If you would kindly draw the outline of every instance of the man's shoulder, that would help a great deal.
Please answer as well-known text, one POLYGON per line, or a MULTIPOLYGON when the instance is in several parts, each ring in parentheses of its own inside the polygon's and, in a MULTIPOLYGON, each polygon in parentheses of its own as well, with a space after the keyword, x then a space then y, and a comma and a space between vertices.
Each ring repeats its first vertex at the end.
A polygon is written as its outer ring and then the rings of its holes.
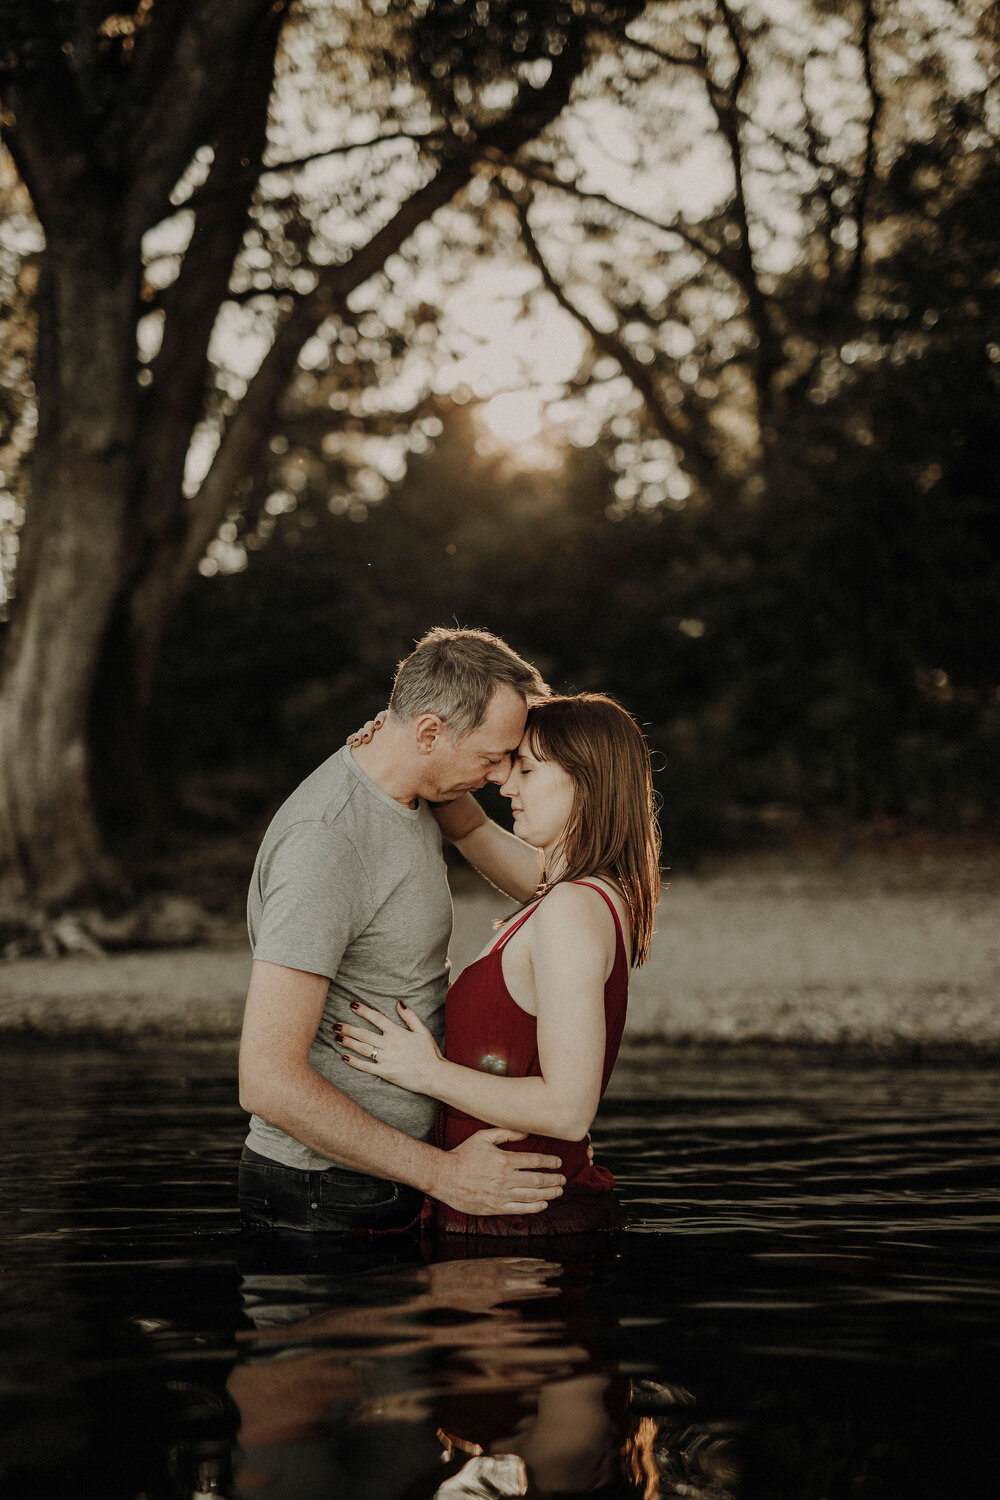
POLYGON ((330 824, 335 823, 349 805, 357 785, 356 779, 351 775, 342 751, 338 751, 327 759, 299 784, 286 800, 276 816, 283 817, 288 822, 309 821, 330 824))

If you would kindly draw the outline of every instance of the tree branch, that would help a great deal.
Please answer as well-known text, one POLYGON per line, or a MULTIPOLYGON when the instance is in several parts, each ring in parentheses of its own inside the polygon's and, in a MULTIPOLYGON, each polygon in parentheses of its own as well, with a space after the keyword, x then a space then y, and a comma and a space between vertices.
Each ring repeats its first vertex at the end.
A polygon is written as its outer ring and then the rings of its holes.
POLYGON ((733 80, 729 87, 729 92, 734 103, 737 101, 749 68, 749 59, 741 28, 734 15, 727 0, 717 0, 717 6, 722 18, 737 58, 737 69, 733 80))
POLYGON ((276 300, 290 299, 295 302, 304 300, 311 294, 301 292, 293 288, 272 285, 265 288, 249 287, 237 291, 227 288, 223 301, 240 306, 245 306, 261 298, 276 300))
POLYGON ((211 183, 207 180, 202 186, 194 190, 183 202, 174 204, 174 209, 195 207, 209 197, 215 198, 240 191, 248 185, 255 186, 261 177, 270 174, 281 174, 297 171, 315 162, 392 142, 408 142, 420 145, 441 146, 447 138, 447 131, 443 130, 421 133, 398 132, 376 136, 364 141, 345 143, 283 162, 263 163, 255 168, 232 172, 224 179, 211 183))
POLYGON ((631 48, 655 57, 659 60, 674 66, 693 69, 699 72, 703 72, 703 65, 696 54, 685 56, 668 52, 649 42, 631 37, 626 32, 620 38, 621 42, 631 48))
POLYGON ((469 141, 448 140, 450 151, 431 178, 397 209, 393 217, 343 264, 323 267, 316 288, 296 302, 278 327, 271 346, 223 434, 214 459, 197 495, 190 501, 186 534, 175 548, 166 549, 137 592, 137 609, 146 618, 147 648, 153 659, 169 612, 228 511, 239 482, 258 459, 272 429, 277 403, 293 377, 303 345, 329 317, 343 311, 348 294, 373 276, 418 227, 453 198, 475 173, 482 155, 505 158, 542 130, 562 111, 583 62, 582 41, 569 39, 543 88, 521 87, 507 117, 469 141))
POLYGON ((712 245, 680 220, 665 223, 628 206, 621 204, 601 193, 582 189, 576 183, 562 180, 542 165, 516 159, 511 165, 524 176, 550 187, 567 193, 583 201, 595 202, 623 214, 664 234, 675 236, 725 271, 731 278, 738 275, 732 259, 722 247, 712 245))
POLYGON ((855 202, 854 215, 856 226, 856 240, 853 257, 846 284, 849 291, 854 292, 859 285, 866 247, 866 213, 875 172, 876 154, 876 136, 883 101, 875 82, 872 49, 872 36, 876 20, 874 0, 862 0, 861 49, 865 82, 869 94, 870 106, 866 132, 866 141, 860 182, 855 202))
POLYGON ((736 71, 728 85, 721 85, 712 76, 705 58, 705 81, 709 101, 728 149, 734 180, 733 204, 738 235, 735 259, 738 278, 746 296, 750 317, 757 339, 757 389, 761 412, 769 406, 771 382, 779 361, 777 336, 773 324, 771 307, 761 288, 750 240, 750 217, 746 191, 739 114, 739 97, 749 69, 749 57, 740 25, 726 0, 716 0, 716 7, 730 38, 736 57, 736 71))
POLYGON ((498 191, 513 207, 518 217, 523 241, 529 258, 539 271, 544 286, 562 308, 584 328, 596 349, 615 360, 642 397, 651 420, 664 437, 681 450, 690 471, 704 488, 709 488, 715 476, 715 466, 696 441, 688 423, 664 403, 650 369, 640 361, 617 335, 600 329, 570 298, 551 270, 539 247, 530 224, 527 204, 501 185, 498 191))
POLYGON ((40 6, 41 13, 33 23, 32 36, 42 48, 42 56, 5 73, 0 89, 4 107, 0 114, 0 131, 29 193, 39 219, 50 236, 79 214, 82 197, 92 198, 96 186, 93 161, 89 151, 83 105, 77 81, 66 54, 59 48, 56 20, 49 3, 40 6))
MULTIPOLYGON (((125 104, 116 114, 115 126, 119 147, 132 163, 127 216, 132 235, 137 239, 169 211, 169 195, 198 147, 213 137, 217 122, 244 70, 260 28, 280 25, 292 0, 200 0, 177 37, 172 56, 166 64, 152 96, 137 121, 125 104), (128 132, 128 141, 121 141, 122 132, 128 132)), ((155 20, 147 31, 157 29, 155 20)))
POLYGON ((417 227, 453 197, 472 175, 474 158, 470 155, 442 165, 432 180, 416 191, 397 211, 393 218, 343 265, 325 267, 313 292, 302 297, 279 326, 272 344, 224 434, 214 460, 192 507, 187 533, 175 569, 175 588, 181 588, 225 517, 236 484, 254 460, 270 430, 276 403, 292 379, 302 346, 329 317, 342 312, 348 294, 369 279, 404 242, 417 227))
POLYGON ((183 259, 181 273, 161 296, 164 324, 160 350, 150 366, 152 384, 146 398, 139 453, 141 488, 135 540, 143 553, 156 546, 159 537, 176 525, 183 512, 181 487, 187 451, 201 412, 208 371, 208 348, 222 302, 226 301, 233 263, 242 242, 256 179, 267 143, 267 109, 273 81, 275 56, 283 18, 275 12, 258 34, 256 47, 225 114, 208 179, 228 182, 242 165, 242 193, 208 194, 197 206, 191 239, 183 259))

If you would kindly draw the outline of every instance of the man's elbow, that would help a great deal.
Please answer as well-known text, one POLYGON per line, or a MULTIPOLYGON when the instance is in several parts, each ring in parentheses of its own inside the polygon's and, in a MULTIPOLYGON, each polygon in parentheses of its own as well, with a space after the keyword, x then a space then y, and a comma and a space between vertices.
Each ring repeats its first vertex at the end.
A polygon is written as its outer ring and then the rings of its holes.
POLYGON ((240 1107, 246 1114, 264 1116, 265 1112, 262 1103, 261 1093, 256 1080, 247 1077, 241 1072, 239 1080, 239 1088, 238 1095, 240 1107))
POLYGON ((252 1066, 241 1062, 239 1073, 239 1105, 246 1113, 255 1115, 272 1123, 278 1123, 277 1115, 281 1113, 281 1092, 279 1080, 252 1066))

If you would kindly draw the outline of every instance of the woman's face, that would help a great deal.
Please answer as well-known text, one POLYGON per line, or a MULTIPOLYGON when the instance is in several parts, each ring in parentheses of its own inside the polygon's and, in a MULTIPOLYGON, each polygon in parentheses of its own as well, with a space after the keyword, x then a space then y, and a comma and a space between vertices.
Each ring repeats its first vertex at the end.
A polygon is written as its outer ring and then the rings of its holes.
POLYGON ((526 733, 520 744, 510 775, 501 788, 501 795, 509 799, 514 817, 514 833, 534 847, 552 852, 566 828, 572 813, 575 794, 575 783, 566 770, 555 761, 540 759, 532 749, 530 734, 526 733))

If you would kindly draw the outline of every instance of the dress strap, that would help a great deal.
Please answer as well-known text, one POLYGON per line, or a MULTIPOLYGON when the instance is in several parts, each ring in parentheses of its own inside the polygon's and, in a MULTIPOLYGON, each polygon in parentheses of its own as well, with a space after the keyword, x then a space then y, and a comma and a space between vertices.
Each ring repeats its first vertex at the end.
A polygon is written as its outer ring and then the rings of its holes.
POLYGON ((585 880, 578 880, 569 883, 585 886, 597 892, 604 900, 611 912, 615 926, 618 940, 624 950, 625 946, 624 937, 618 913, 615 904, 605 890, 596 884, 585 880))
POLYGON ((540 905, 540 899, 526 911, 502 934, 488 951, 490 954, 501 952, 507 942, 520 928, 540 905))
MULTIPOLYGON (((541 897, 527 910, 503 933, 488 951, 492 953, 501 952, 509 940, 538 908, 545 897, 541 897)), ((614 922, 618 941, 624 951, 625 946, 624 937, 618 913, 614 903, 608 894, 598 885, 586 880, 578 880, 567 883, 585 886, 597 892, 604 900, 611 912, 614 922)))

